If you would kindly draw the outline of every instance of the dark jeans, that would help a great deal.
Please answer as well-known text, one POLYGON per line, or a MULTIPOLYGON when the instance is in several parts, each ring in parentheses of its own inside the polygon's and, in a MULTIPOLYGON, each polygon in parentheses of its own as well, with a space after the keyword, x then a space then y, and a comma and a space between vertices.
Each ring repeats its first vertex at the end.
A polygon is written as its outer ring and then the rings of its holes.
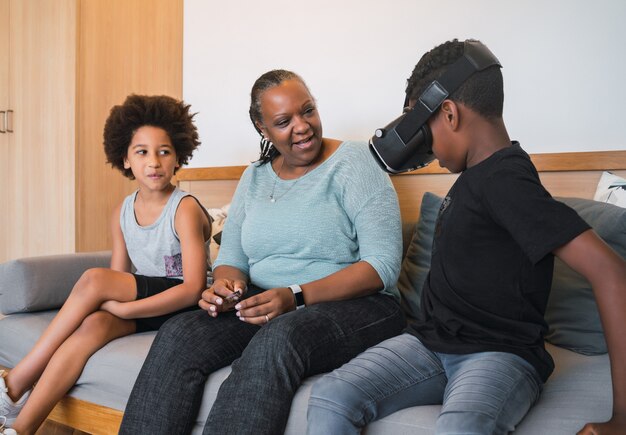
POLYGON ((242 322, 232 313, 223 313, 214 319, 202 311, 184 313, 172 318, 161 327, 144 364, 130 396, 119 434, 187 434, 192 430, 198 411, 207 377, 216 370, 232 363, 232 372, 221 386, 204 428, 204 434, 283 434, 288 418, 292 399, 302 380, 309 376, 330 371, 342 365, 367 348, 401 332, 404 320, 398 303, 389 296, 377 294, 353 300, 315 304, 280 316, 261 327, 242 322))

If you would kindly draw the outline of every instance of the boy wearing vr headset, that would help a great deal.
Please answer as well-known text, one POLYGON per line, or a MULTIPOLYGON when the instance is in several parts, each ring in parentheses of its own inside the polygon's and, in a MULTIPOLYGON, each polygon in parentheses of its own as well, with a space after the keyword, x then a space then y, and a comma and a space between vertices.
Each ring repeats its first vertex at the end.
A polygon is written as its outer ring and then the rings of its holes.
POLYGON ((402 172, 427 164, 435 155, 443 166, 460 175, 443 202, 437 219, 430 270, 421 296, 421 313, 402 335, 384 341, 318 381, 312 389, 308 413, 308 434, 356 434, 367 424, 405 407, 444 403, 436 424, 436 433, 507 433, 513 430, 537 399, 555 365, 544 347, 545 322, 543 318, 551 285, 554 254, 592 283, 609 350, 613 388, 613 416, 608 423, 586 425, 580 433, 626 433, 626 341, 620 333, 626 311, 626 262, 600 239, 572 209, 553 199, 541 184, 536 169, 517 142, 511 142, 502 118, 503 85, 499 62, 480 41, 453 41, 440 45, 421 57, 407 85, 406 113, 376 133, 370 144, 372 153, 387 172, 402 172))

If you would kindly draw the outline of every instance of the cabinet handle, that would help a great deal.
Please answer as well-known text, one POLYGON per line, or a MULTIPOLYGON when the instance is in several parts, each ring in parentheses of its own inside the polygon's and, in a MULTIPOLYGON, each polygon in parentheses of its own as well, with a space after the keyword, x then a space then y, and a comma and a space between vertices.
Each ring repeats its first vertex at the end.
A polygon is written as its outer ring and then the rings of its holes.
POLYGON ((11 115, 15 112, 12 110, 7 110, 5 116, 5 126, 6 132, 11 133, 13 133, 13 124, 12 120, 13 116, 11 115))
POLYGON ((6 111, 0 111, 0 121, 2 121, 2 126, 0 129, 0 133, 4 134, 6 132, 7 116, 6 111))

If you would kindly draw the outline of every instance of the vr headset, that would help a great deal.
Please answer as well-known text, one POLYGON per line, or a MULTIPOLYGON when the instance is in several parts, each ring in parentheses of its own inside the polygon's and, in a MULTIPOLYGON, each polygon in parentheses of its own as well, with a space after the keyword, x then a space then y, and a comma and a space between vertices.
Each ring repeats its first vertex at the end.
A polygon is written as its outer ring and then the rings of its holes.
MULTIPOLYGON (((438 109, 444 100, 454 92, 474 73, 495 65, 501 67, 500 63, 487 47, 478 41, 466 40, 464 44, 464 51, 463 56, 449 66, 439 78, 431 82, 420 96, 412 109, 398 117, 385 127, 376 130, 375 134, 369 141, 370 150, 383 170, 394 174, 414 170, 427 165, 435 159, 432 150, 432 134, 427 121, 438 109)), ((408 107, 409 99, 408 93, 403 107, 408 107)))

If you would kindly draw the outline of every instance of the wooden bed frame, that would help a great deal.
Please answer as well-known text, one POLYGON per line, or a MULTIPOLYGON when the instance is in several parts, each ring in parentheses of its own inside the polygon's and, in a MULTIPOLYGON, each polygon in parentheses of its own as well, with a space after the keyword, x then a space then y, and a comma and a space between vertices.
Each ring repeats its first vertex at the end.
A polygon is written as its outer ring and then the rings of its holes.
MULTIPOLYGON (((540 154, 530 155, 539 172, 543 184, 553 196, 593 198, 601 173, 607 170, 626 179, 626 151, 604 151, 600 152, 587 152, 540 154)), ((179 187, 195 195, 206 208, 218 208, 230 202, 239 179, 246 166, 181 169, 176 176, 179 187)), ((440 167, 436 161, 429 166, 406 174, 391 176, 399 198, 403 222, 407 225, 417 220, 423 192, 430 191, 444 197, 457 176, 440 167)), ((70 397, 66 397, 55 407, 48 419, 88 433, 106 435, 118 432, 123 412, 70 397)))

